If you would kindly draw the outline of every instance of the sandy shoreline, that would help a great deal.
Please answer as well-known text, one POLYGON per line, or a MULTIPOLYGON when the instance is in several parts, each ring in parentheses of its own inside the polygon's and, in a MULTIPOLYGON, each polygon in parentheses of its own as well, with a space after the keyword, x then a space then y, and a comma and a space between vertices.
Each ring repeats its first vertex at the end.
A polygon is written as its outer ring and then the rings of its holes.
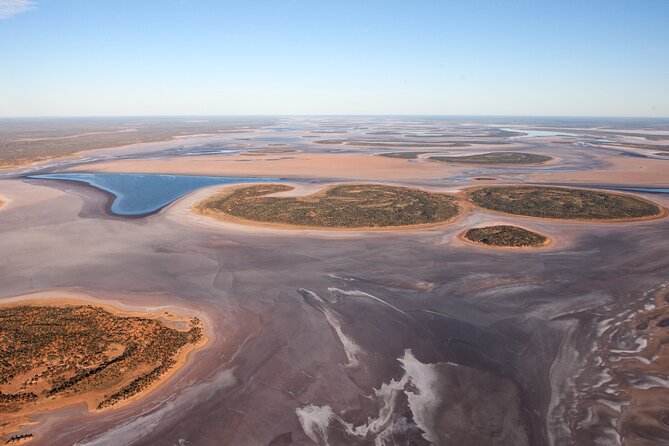
MULTIPOLYGON (((129 405, 138 400, 152 393, 167 383, 172 377, 186 366, 189 358, 194 352, 203 348, 209 343, 210 325, 202 323, 202 336, 196 344, 188 344, 173 357, 175 364, 145 389, 111 406, 101 409, 97 409, 97 401, 102 393, 109 390, 89 391, 81 395, 69 396, 52 400, 41 401, 38 407, 28 407, 17 412, 6 414, 0 429, 0 436, 16 435, 20 430, 29 433, 26 427, 36 423, 31 419, 36 415, 72 406, 84 404, 89 413, 93 413, 113 411, 129 405)), ((78 291, 66 290, 50 290, 30 294, 0 299, 0 307, 27 306, 51 306, 58 307, 84 305, 91 305, 121 317, 139 317, 157 320, 166 326, 179 331, 186 331, 179 324, 189 322, 195 315, 184 308, 170 306, 147 309, 96 297, 78 291)))

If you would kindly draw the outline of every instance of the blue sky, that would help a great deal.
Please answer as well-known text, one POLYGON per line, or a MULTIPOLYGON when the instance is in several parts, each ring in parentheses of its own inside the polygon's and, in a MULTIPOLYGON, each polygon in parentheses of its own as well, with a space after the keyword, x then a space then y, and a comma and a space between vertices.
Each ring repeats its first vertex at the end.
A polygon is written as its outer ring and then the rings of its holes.
POLYGON ((490 0, 323 1, 313 0, 159 0, 0 0, 0 116, 97 115, 317 114, 559 115, 594 116, 669 116, 669 0, 494 1, 490 0))

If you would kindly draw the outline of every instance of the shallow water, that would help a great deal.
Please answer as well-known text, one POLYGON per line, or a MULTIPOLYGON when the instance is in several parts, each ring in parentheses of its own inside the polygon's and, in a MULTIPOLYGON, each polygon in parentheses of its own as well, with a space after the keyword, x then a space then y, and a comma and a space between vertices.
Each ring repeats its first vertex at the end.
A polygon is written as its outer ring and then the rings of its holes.
POLYGON ((669 194, 669 188, 652 188, 630 187, 607 186, 602 188, 622 191, 639 192, 649 193, 656 194, 669 194))
POLYGON ((195 150, 181 151, 177 152, 176 155, 181 156, 188 156, 209 155, 233 154, 241 152, 241 150, 233 149, 219 149, 215 150, 203 149, 193 149, 195 150))
POLYGON ((522 133, 522 135, 512 137, 509 139, 537 138, 535 137, 563 136, 570 136, 574 137, 578 135, 571 133, 560 132, 544 131, 534 130, 520 129, 504 128, 500 128, 500 130, 517 133, 522 133))
POLYGON ((281 178, 258 178, 203 176, 147 174, 103 173, 58 173, 29 176, 28 178, 37 179, 80 181, 110 193, 115 197, 111 206, 111 212, 118 215, 131 216, 138 216, 147 215, 155 212, 179 198, 199 188, 220 184, 281 181, 281 178))

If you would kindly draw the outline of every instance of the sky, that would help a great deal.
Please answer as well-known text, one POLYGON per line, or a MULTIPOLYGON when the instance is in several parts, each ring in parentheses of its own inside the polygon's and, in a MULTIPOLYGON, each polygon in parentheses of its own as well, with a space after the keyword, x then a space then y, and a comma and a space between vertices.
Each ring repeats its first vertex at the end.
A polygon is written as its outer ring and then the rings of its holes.
POLYGON ((401 1, 351 0, 110 0, 0 0, 0 117, 29 116, 224 115, 460 115, 613 116, 669 117, 669 0, 409 0, 401 1))

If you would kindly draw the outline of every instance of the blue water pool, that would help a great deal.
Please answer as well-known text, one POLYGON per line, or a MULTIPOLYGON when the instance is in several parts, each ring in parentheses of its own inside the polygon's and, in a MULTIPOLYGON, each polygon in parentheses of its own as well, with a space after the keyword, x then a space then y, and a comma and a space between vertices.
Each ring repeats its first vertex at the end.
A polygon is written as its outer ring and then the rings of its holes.
POLYGON ((266 178, 200 176, 153 174, 99 173, 57 173, 29 176, 28 178, 36 179, 65 180, 83 182, 112 194, 114 198, 110 210, 115 214, 127 216, 138 216, 147 215, 155 212, 179 198, 199 188, 220 184, 230 184, 260 182, 273 182, 282 181, 282 178, 266 178))

